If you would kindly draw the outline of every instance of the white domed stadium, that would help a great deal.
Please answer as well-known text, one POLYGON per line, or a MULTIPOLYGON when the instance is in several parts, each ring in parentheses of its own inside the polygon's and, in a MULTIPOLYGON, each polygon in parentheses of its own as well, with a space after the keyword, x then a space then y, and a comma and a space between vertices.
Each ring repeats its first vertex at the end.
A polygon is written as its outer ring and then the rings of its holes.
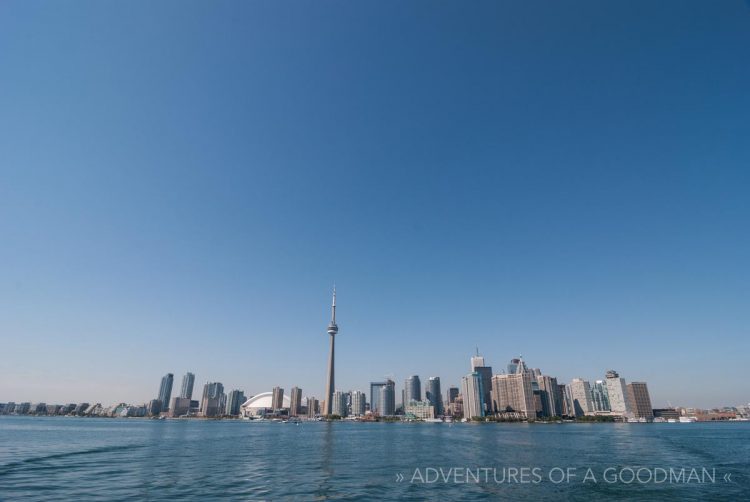
MULTIPOLYGON (((253 396, 246 400, 241 406, 241 416, 251 418, 264 416, 264 415, 273 413, 273 392, 264 392, 253 396)), ((282 399, 282 408, 287 409, 291 408, 291 401, 289 396, 284 395, 282 399)))

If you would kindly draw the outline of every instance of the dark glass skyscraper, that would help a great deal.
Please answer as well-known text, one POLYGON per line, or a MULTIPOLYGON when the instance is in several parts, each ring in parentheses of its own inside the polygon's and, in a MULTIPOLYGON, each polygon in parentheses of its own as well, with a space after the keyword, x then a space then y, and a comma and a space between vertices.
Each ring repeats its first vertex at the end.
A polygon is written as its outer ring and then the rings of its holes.
POLYGON ((161 411, 165 411, 168 410, 173 384, 174 375, 172 373, 168 373, 162 378, 160 386, 159 395, 158 399, 161 401, 161 411))
POLYGON ((412 375, 405 380, 404 394, 403 399, 403 404, 404 406, 408 405, 411 401, 421 401, 421 383, 420 379, 418 375, 412 375))
POLYGON ((428 380, 425 394, 426 399, 434 406, 436 416, 443 415, 444 412, 441 391, 440 377, 430 377, 428 380))
POLYGON ((194 388, 195 375, 191 372, 187 372, 183 377, 182 381, 180 398, 192 399, 193 388, 194 388))

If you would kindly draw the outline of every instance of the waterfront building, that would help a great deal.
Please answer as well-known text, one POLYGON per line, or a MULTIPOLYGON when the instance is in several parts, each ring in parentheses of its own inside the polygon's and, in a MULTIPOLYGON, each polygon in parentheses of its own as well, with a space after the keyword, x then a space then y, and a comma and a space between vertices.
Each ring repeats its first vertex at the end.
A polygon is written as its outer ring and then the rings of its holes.
POLYGON ((611 413, 615 415, 624 416, 633 416, 632 409, 628 397, 626 382, 624 378, 621 378, 617 372, 613 370, 606 371, 606 378, 605 378, 611 413))
POLYGON ((389 379, 387 379, 384 385, 379 388, 379 404, 380 408, 378 411, 381 416, 390 416, 394 415, 396 410, 395 399, 395 382, 389 379))
POLYGON ((204 386, 202 397, 200 403, 200 412, 205 416, 209 416, 209 415, 206 415, 207 410, 206 406, 208 405, 219 408, 221 411, 214 411, 214 415, 210 415, 211 416, 215 416, 224 411, 226 404, 226 396, 224 393, 224 388, 222 383, 218 382, 207 382, 204 386))
POLYGON ((482 384, 482 376, 477 372, 472 372, 462 378, 463 411, 466 418, 483 417, 485 416, 484 392, 482 384))
POLYGON ((610 412, 610 407, 606 383, 602 380, 596 380, 594 384, 591 388, 592 405, 595 412, 610 412))
POLYGON ((351 415, 356 416, 361 416, 365 415, 366 409, 366 397, 364 392, 360 391, 355 391, 351 393, 351 415))
POLYGON ((173 379, 174 377, 172 373, 167 373, 161 380, 158 398, 162 404, 161 411, 166 411, 169 407, 173 383, 173 379))
POLYGON ((194 373, 188 372, 183 376, 180 397, 190 399, 192 399, 195 377, 194 373))
POLYGON ((652 420, 654 415, 651 401, 646 382, 633 382, 628 384, 627 385, 628 397, 633 406, 633 411, 635 418, 640 419, 652 420))
MULTIPOLYGON (((274 394, 271 390, 266 392, 263 392, 250 397, 241 405, 240 412, 241 416, 246 417, 258 417, 272 414, 280 409, 274 407, 274 394)), ((289 408, 291 404, 290 398, 282 393, 281 396, 282 398, 281 409, 289 408)))
POLYGON ((412 401, 421 401, 421 383, 420 379, 418 375, 412 375, 405 380, 404 393, 402 399, 402 404, 405 406, 412 401))
POLYGON ((459 394, 450 405, 451 409, 451 415, 458 417, 463 416, 463 397, 459 392, 459 394))
POLYGON ((475 356, 471 358, 471 371, 479 374, 482 384, 482 401, 484 408, 484 415, 491 414, 492 412, 492 405, 491 390, 492 386, 491 382, 492 376, 492 367, 485 365, 484 357, 480 355, 478 349, 475 356))
POLYGON ((426 399, 434 406, 436 415, 440 416, 444 414, 444 410, 442 398, 440 377, 429 377, 425 394, 426 399))
POLYGON ((405 407, 405 415, 407 418, 420 419, 418 420, 432 419, 436 417, 435 408, 430 401, 419 401, 411 400, 405 407))
POLYGON ((338 327, 336 323, 336 290, 334 285, 331 312, 331 321, 327 330, 330 340, 330 345, 328 365, 326 391, 324 404, 325 408, 322 415, 332 415, 332 401, 335 385, 334 365, 335 343, 335 336, 338 331, 338 327))
POLYGON ((381 388, 385 386, 387 382, 370 382, 370 409, 371 413, 375 414, 382 415, 381 408, 382 410, 382 406, 380 402, 380 396, 381 388))
POLYGON ((191 399, 183 397, 176 397, 171 400, 169 411, 169 416, 174 417, 179 417, 189 415, 190 409, 190 403, 191 399))
POLYGON ((492 377, 492 388, 491 393, 493 401, 493 408, 495 412, 501 414, 508 413, 519 414, 529 420, 534 420, 536 417, 536 405, 532 385, 532 373, 525 371, 520 371, 523 366, 516 366, 517 373, 511 374, 500 374, 492 377))
POLYGON ((332 408, 331 406, 332 415, 336 415, 340 417, 344 417, 348 416, 346 393, 339 391, 335 391, 332 398, 332 408))
POLYGON ((575 416, 578 417, 593 414, 593 407, 591 403, 591 394, 590 385, 588 381, 578 378, 574 378, 569 385, 573 408, 575 416))
POLYGON ((562 400, 560 394, 559 386, 556 378, 544 375, 541 375, 537 377, 541 401, 541 416, 548 417, 560 417, 563 415, 562 410, 562 400))
POLYGON ((319 413, 319 403, 317 399, 313 397, 307 397, 307 418, 315 418, 319 413))
MULTIPOLYGON (((221 399, 221 397, 211 397, 207 396, 202 399, 201 405, 202 415, 205 417, 216 417, 221 416, 225 407, 225 400, 221 399)), ((185 399, 187 405, 189 410, 189 400, 185 399)))
POLYGON ((238 416, 240 413, 240 409, 241 405, 245 402, 245 398, 243 390, 232 390, 227 397, 226 403, 225 414, 229 416, 238 416))
MULTIPOLYGON (((148 403, 147 407, 147 411, 149 415, 154 416, 158 416, 162 410, 162 402, 158 399, 153 399, 148 403)), ((83 414, 84 411, 88 405, 87 403, 81 403, 86 405, 82 410, 80 404, 75 411, 76 414, 79 415, 83 414)))
POLYGON ((664 408, 660 409, 654 409, 652 410, 654 417, 662 418, 665 420, 671 420, 678 421, 680 417, 680 414, 678 410, 674 408, 664 408))
POLYGON ((451 386, 448 390, 447 395, 447 402, 448 404, 452 404, 458 396, 459 396, 460 392, 459 388, 455 386, 451 386))
MULTIPOLYGON (((277 386, 272 389, 272 409, 275 411, 281 410, 284 406, 284 389, 277 386)), ((291 400, 289 400, 290 404, 291 407, 291 400)))
POLYGON ((295 386, 291 390, 290 404, 289 413, 290 416, 297 416, 301 414, 302 402, 301 389, 295 386))

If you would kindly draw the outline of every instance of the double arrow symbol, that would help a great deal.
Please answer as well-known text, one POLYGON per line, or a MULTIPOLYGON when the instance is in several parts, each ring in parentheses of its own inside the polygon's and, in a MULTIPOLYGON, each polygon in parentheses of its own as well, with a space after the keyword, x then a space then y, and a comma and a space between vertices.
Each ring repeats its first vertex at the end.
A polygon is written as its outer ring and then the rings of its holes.
POLYGON ((396 481, 398 482, 402 482, 404 480, 404 476, 400 473, 397 473, 396 476, 396 481))
POLYGON ((728 473, 724 475, 723 478, 725 482, 731 482, 731 473, 728 473))

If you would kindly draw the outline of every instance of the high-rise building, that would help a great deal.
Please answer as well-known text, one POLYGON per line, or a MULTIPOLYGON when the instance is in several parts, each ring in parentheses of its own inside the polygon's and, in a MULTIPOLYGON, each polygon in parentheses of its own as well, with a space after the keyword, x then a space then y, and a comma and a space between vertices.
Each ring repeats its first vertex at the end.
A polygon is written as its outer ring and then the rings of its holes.
POLYGON ((240 415, 240 411, 241 405, 245 402, 245 398, 243 390, 233 390, 227 395, 226 410, 225 409, 226 415, 232 416, 236 416, 240 415))
POLYGON ((510 374, 515 374, 517 370, 518 365, 520 361, 519 359, 515 358, 513 360, 512 358, 510 362, 507 366, 507 373, 510 374))
POLYGON ((347 412, 346 397, 346 393, 339 391, 335 391, 332 400, 332 415, 336 415, 340 417, 345 417, 349 414, 347 412))
POLYGON ((301 389, 295 386, 291 390, 290 404, 290 408, 289 415, 292 416, 298 416, 301 412, 301 389))
POLYGON ((591 394, 590 385, 588 381, 578 378, 574 378, 569 385, 573 408, 576 417, 592 414, 593 408, 591 401, 591 394))
POLYGON ((607 386, 603 380, 596 380, 594 384, 591 388, 592 405, 595 412, 606 412, 610 411, 610 407, 607 386))
POLYGON ((370 382, 370 410, 372 414, 382 415, 382 407, 380 399, 381 388, 385 386, 387 382, 370 382))
POLYGON ((188 372, 183 376, 180 397, 190 399, 192 399, 195 377, 194 373, 188 372))
POLYGON ((366 400, 365 393, 360 391, 355 391, 351 393, 351 415, 356 416, 364 416, 366 409, 366 400))
POLYGON ((172 417, 179 417, 184 416, 189 414, 190 408, 190 398, 176 397, 171 400, 169 415, 172 417))
POLYGON ((160 400, 162 404, 161 411, 166 411, 169 407, 174 377, 172 373, 167 373, 161 380, 159 395, 158 399, 160 400))
POLYGON ((435 414, 439 416, 444 414, 443 404, 442 399, 440 377, 430 377, 427 383, 426 398, 434 407, 435 414))
POLYGON ((405 380, 403 403, 404 407, 412 401, 421 401, 421 383, 420 379, 418 375, 412 375, 405 380))
POLYGON ((517 413, 529 420, 534 420, 536 417, 536 405, 532 385, 532 373, 525 371, 509 374, 500 374, 492 377, 492 389, 493 407, 497 413, 517 413))
MULTIPOLYGON (((471 371, 479 374, 482 382, 482 400, 485 412, 481 417, 491 413, 492 409, 491 390, 492 386, 491 382, 492 376, 492 367, 485 365, 484 357, 480 356, 478 349, 475 356, 471 358, 471 371)), ((464 396, 464 406, 466 409, 466 396, 464 396)))
POLYGON ((472 372, 462 378, 462 390, 464 414, 465 418, 483 417, 485 416, 484 393, 481 375, 477 372, 472 372))
POLYGON ((459 395, 460 393, 459 387, 452 386, 448 388, 447 399, 448 397, 447 402, 448 404, 452 404, 459 395))
POLYGON ((542 406, 541 415, 545 417, 560 417, 563 415, 562 410, 562 405, 559 387, 556 378, 544 375, 537 376, 537 380, 541 396, 542 406))
POLYGON ((327 380, 325 400, 325 409, 323 412, 324 415, 332 415, 332 401, 335 385, 334 365, 335 343, 335 336, 338 331, 338 327, 336 323, 336 290, 334 285, 331 312, 331 321, 327 329, 330 339, 330 345, 328 365, 327 380))
POLYGON ((379 414, 382 416, 391 416, 395 414, 396 407, 395 404, 395 382, 389 379, 387 379, 384 385, 379 388, 379 414))
POLYGON ((613 370, 606 371, 606 378, 605 378, 611 413, 615 415, 624 416, 632 416, 632 409, 628 397, 627 388, 625 379, 621 378, 617 372, 613 370))
POLYGON ((627 387, 630 403, 631 401, 635 418, 650 420, 654 418, 654 415, 651 401, 646 382, 634 382, 627 384, 627 387))
POLYGON ((280 410, 284 407, 283 404, 284 389, 277 386, 272 389, 272 407, 274 411, 280 410))
POLYGON ((307 397, 307 415, 309 418, 313 418, 317 416, 319 412, 319 402, 316 398, 312 397, 307 397))

